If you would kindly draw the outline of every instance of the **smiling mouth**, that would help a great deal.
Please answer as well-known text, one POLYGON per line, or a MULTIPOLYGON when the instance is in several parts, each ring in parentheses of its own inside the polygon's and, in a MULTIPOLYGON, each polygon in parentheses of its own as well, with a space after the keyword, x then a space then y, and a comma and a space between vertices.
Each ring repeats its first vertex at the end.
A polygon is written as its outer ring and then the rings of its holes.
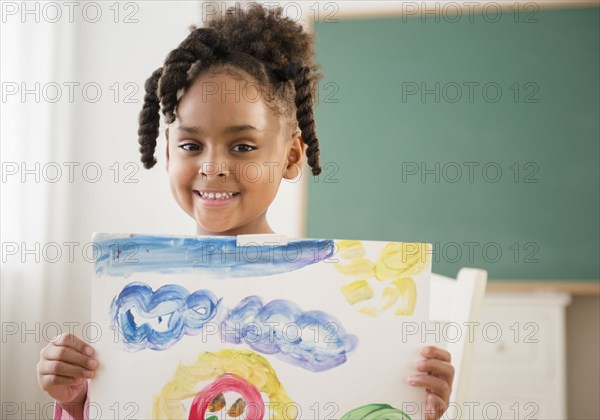
POLYGON ((232 198, 240 194, 239 192, 201 192, 197 190, 194 190, 194 193, 203 199, 210 200, 218 201, 221 200, 227 200, 232 198))

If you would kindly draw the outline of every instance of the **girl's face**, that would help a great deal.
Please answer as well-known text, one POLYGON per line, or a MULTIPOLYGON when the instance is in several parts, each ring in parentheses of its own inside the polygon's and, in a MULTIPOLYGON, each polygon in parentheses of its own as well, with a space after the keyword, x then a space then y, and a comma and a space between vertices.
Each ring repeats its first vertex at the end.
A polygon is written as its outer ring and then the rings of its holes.
POLYGON ((293 135, 285 119, 271 110, 261 98, 256 84, 238 80, 224 73, 206 73, 199 77, 181 98, 176 109, 176 120, 167 127, 167 169, 174 198, 184 211, 197 221, 197 234, 208 235, 232 235, 256 233, 273 233, 266 220, 267 209, 275 197, 283 177, 291 179, 298 175, 297 167, 301 167, 305 146, 298 132, 293 135), (215 199, 221 193, 233 193, 232 197, 228 194, 215 199), (293 163, 301 166, 286 168, 293 163), (203 197, 211 192, 214 197, 203 197))

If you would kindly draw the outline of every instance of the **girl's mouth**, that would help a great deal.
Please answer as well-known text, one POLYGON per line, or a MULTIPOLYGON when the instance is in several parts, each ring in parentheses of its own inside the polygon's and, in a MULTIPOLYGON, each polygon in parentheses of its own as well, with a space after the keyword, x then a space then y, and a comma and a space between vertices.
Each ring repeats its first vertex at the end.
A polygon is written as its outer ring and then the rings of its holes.
POLYGON ((219 207, 227 205, 236 200, 240 193, 238 192, 201 192, 197 190, 194 190, 194 193, 203 205, 213 207, 219 207))

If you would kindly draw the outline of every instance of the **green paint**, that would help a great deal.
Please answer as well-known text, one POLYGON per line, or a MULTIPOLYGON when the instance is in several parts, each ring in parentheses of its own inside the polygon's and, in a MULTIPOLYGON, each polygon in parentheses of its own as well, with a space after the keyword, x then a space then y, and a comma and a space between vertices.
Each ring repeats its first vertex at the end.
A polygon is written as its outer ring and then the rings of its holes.
POLYGON ((411 420, 411 418, 402 411, 387 404, 368 404, 354 409, 342 416, 340 420, 411 420))
POLYGON ((207 420, 218 420, 218 417, 214 415, 211 416, 206 419, 207 420))

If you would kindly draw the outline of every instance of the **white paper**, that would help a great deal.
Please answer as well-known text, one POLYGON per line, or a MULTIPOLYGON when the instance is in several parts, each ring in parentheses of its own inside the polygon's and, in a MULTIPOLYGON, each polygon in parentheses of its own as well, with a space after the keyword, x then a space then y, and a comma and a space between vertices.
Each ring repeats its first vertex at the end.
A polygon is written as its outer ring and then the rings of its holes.
POLYGON ((313 419, 340 418, 352 410, 370 404, 387 404, 408 414, 414 419, 421 417, 425 390, 408 385, 405 377, 416 373, 415 366, 422 344, 420 334, 406 334, 405 323, 419 325, 428 320, 431 264, 431 245, 381 242, 293 238, 284 245, 236 246, 236 236, 159 236, 116 234, 95 234, 94 240, 97 257, 93 282, 92 321, 100 329, 99 337, 93 344, 100 365, 90 385, 90 418, 174 418, 177 411, 180 418, 256 418, 261 404, 264 418, 292 418, 313 419), (216 413, 206 412, 204 417, 189 415, 195 399, 195 411, 210 395, 211 385, 223 395, 226 405, 216 413), (228 417, 226 411, 240 398, 247 403, 245 410, 239 417, 228 417), (396 296, 396 301, 383 311, 383 296, 396 296), (239 305, 253 301, 255 310, 242 313, 239 305), (360 288, 347 298, 342 289, 348 291, 352 283, 360 288), (396 251, 383 258, 383 249, 396 251), (400 307, 405 307, 403 316, 395 313, 400 307), (371 316, 361 311, 371 307, 371 316), (150 334, 140 334, 144 327, 150 334), (203 373, 210 367, 212 374, 203 373))

